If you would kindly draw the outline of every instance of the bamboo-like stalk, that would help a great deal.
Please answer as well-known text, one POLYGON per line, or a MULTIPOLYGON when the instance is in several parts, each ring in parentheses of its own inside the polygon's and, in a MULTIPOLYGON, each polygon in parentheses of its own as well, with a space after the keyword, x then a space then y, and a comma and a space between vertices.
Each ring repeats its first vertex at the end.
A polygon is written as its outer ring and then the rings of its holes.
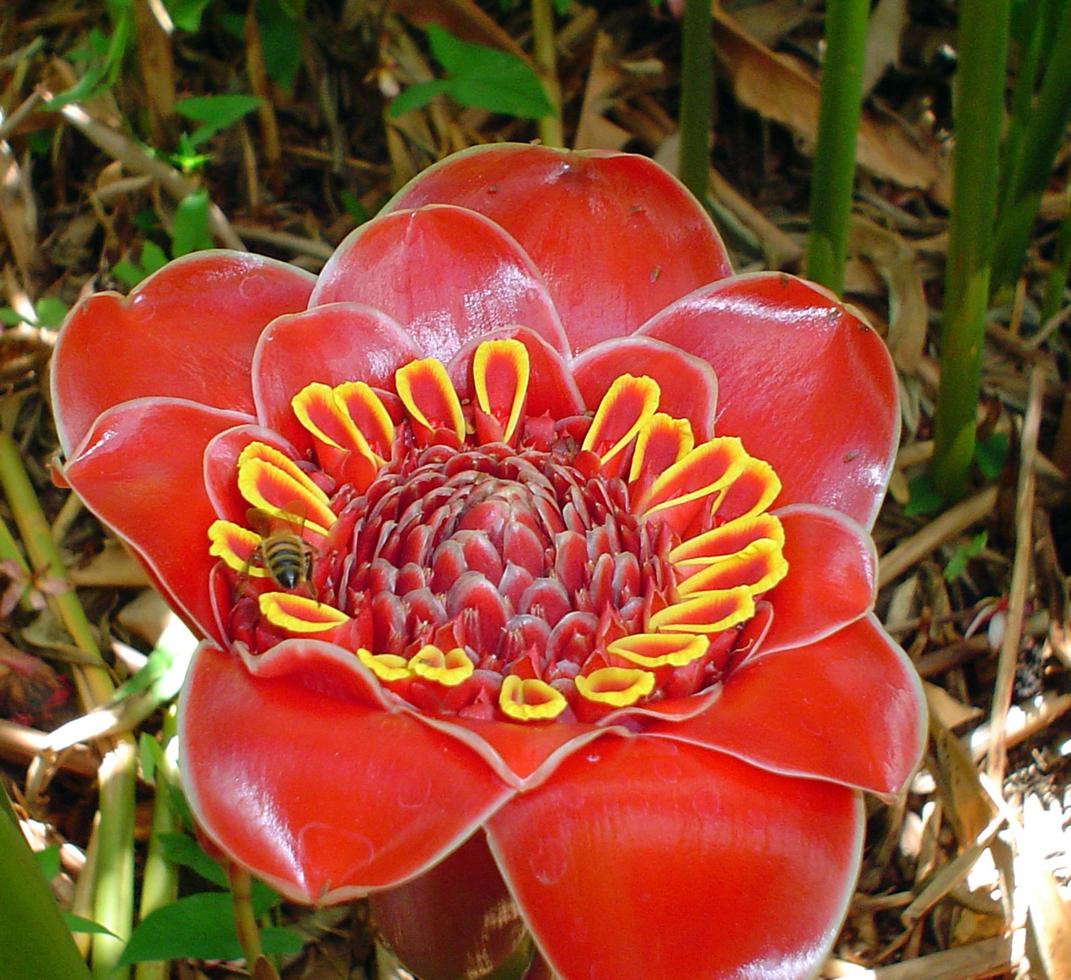
POLYGON ((974 452, 976 417, 985 317, 989 293, 1000 134, 1008 40, 1010 0, 962 0, 959 5, 958 44, 959 61, 954 106, 956 140, 953 163, 953 195, 946 276, 941 358, 941 376, 935 420, 935 452, 932 471, 936 487, 948 500, 963 494, 974 452))
POLYGON ((711 0, 686 0, 682 26, 682 47, 679 178, 700 201, 706 200, 710 166, 709 143, 713 100, 712 27, 711 0))
MULTIPOLYGON (((175 901, 178 893, 178 876, 176 867, 167 859, 159 842, 160 835, 175 832, 178 828, 169 797, 169 786, 173 782, 165 764, 156 768, 154 783, 155 787, 151 833, 142 879, 141 896, 138 913, 140 921, 146 919, 153 911, 175 901)), ((170 974, 170 965, 165 962, 141 962, 135 966, 135 980, 167 980, 170 974)), ((169 743, 175 735, 177 726, 176 710, 173 705, 164 715, 160 744, 165 753, 169 743)))
MULTIPOLYGON (((114 970, 125 939, 130 933, 133 910, 133 817, 136 758, 132 737, 126 735, 110 744, 100 768, 100 815, 98 876, 95 883, 93 917, 115 935, 94 935, 92 943, 92 967, 94 977, 121 980, 130 973, 114 970)), ((34 573, 70 583, 65 568, 16 445, 8 433, 0 431, 0 484, 8 501, 34 573)), ((48 599, 78 648, 94 662, 90 665, 76 665, 72 670, 82 706, 87 710, 107 702, 115 691, 87 619, 72 586, 48 599)))
MULTIPOLYGON (((1013 159, 1008 160, 1009 175, 1007 189, 995 234, 992 286, 997 289, 1011 284, 1017 275, 1028 245, 1034 219, 1071 115, 1071 5, 1066 3, 1051 46, 1050 55, 1036 103, 1030 111, 1013 159)), ((1044 15, 1043 8, 1036 15, 1044 15)))
POLYGON ((819 122, 810 200, 810 231, 807 251, 806 276, 840 295, 842 291, 855 168, 856 140, 861 109, 862 80, 869 9, 869 0, 831 0, 826 5, 825 27, 826 45, 821 84, 819 122))
POLYGON ((557 76, 553 10, 551 0, 531 0, 531 9, 534 61, 545 93, 553 111, 540 118, 538 124, 541 142, 546 146, 559 147, 564 145, 561 115, 561 91, 557 76))
POLYGON ((89 973, 20 829, 4 788, 0 782, 0 897, 0 970, 6 978, 31 977, 35 980, 88 980, 89 973))

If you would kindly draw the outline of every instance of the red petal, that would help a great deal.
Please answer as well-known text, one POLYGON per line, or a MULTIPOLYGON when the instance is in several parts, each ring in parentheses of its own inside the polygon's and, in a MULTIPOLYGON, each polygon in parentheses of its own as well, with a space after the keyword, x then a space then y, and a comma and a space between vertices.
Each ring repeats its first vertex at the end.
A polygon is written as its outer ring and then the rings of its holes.
POLYGON ((833 942, 850 897, 861 855, 863 815, 857 794, 831 784, 782 777, 714 752, 640 738, 606 740, 569 759, 544 786, 515 798, 487 823, 490 846, 543 954, 560 976, 609 978, 800 977, 815 971, 833 942))
POLYGON ((574 353, 615 336, 627 335, 661 308, 700 286, 731 274, 728 256, 706 212, 674 177, 646 157, 602 151, 573 152, 520 144, 496 144, 458 153, 418 175, 387 206, 393 210, 437 202, 456 204, 483 213, 506 229, 532 258, 543 275, 565 327, 574 353))
POLYGON ((203 484, 203 456, 208 442, 223 430, 251 421, 248 416, 177 399, 149 398, 128 402, 107 411, 98 418, 64 472, 72 487, 97 516, 131 544, 175 606, 207 636, 217 637, 216 623, 209 597, 208 575, 216 559, 209 555, 208 527, 217 517, 203 484))
POLYGON ((899 434, 896 379, 891 360, 883 341, 853 313, 815 286, 785 274, 770 273, 735 277, 693 294, 658 315, 642 327, 640 333, 671 343, 710 362, 719 378, 719 403, 716 432, 741 437, 748 453, 772 464, 784 486, 778 503, 810 502, 834 507, 870 527, 882 501, 899 434))
POLYGON ((532 418, 548 413, 554 420, 582 413, 584 409, 584 403, 576 387, 569 369, 560 354, 532 331, 519 327, 508 327, 471 340, 459 350, 448 366, 448 373, 457 390, 467 392, 472 391, 472 363, 477 346, 485 340, 515 339, 524 344, 528 352, 530 373, 525 411, 525 417, 532 418))
POLYGON ((253 386, 258 415, 262 423, 304 450, 311 446, 311 436, 298 421, 291 407, 291 399, 309 383, 320 382, 332 386, 348 381, 361 380, 374 387, 393 389, 394 372, 398 367, 420 355, 412 340, 397 322, 379 311, 355 304, 332 304, 278 319, 265 331, 257 348, 253 366, 253 386))
POLYGON ((774 609, 773 621, 762 647, 763 653, 809 643, 829 635, 863 616, 872 608, 876 590, 877 556, 871 538, 859 525, 839 513, 805 505, 799 505, 776 511, 785 533, 783 554, 788 563, 788 575, 765 596, 774 609))
POLYGON ((657 382, 661 391, 659 410, 677 418, 685 418, 690 422, 697 442, 707 441, 712 435, 718 388, 715 374, 707 362, 666 344, 644 337, 627 337, 604 342, 583 352, 573 361, 573 374, 587 406, 594 409, 617 377, 627 373, 647 375, 657 382))
POLYGON ((372 888, 396 884, 424 870, 464 840, 511 792, 478 757, 404 713, 391 713, 349 690, 332 695, 344 665, 330 660, 352 656, 331 645, 302 640, 277 647, 264 656, 287 662, 271 666, 276 676, 252 676, 238 657, 203 645, 190 668, 180 705, 182 778, 197 822, 224 851, 290 898, 304 902, 341 901, 372 888))
POLYGON ((723 687, 721 698, 706 713, 678 723, 654 723, 648 733, 723 750, 771 770, 832 780, 885 795, 897 793, 915 768, 925 744, 926 716, 919 678, 903 651, 892 643, 874 618, 869 616, 812 645, 756 657, 733 672, 723 687))
POLYGON ((101 412, 126 400, 152 395, 180 397, 220 408, 252 413, 253 403, 248 377, 254 346, 264 326, 277 316, 305 308, 314 280, 309 274, 274 260, 247 253, 216 251, 197 253, 174 261, 138 285, 126 299, 110 291, 90 296, 72 310, 56 344, 52 362, 52 393, 58 431, 65 451, 72 451, 101 412))
POLYGON ((370 904, 376 926, 405 967, 425 980, 451 980, 471 976, 474 962, 489 968, 503 963, 524 939, 527 930, 490 853, 483 833, 476 834, 439 864, 410 883, 371 895, 370 904))
POLYGON ((345 240, 322 271, 310 303, 316 305, 340 301, 359 302, 380 309, 402 323, 423 355, 448 361, 465 342, 512 323, 530 328, 559 350, 567 350, 559 318, 536 267, 501 228, 475 212, 450 206, 435 206, 421 209, 384 215, 360 227, 345 240))

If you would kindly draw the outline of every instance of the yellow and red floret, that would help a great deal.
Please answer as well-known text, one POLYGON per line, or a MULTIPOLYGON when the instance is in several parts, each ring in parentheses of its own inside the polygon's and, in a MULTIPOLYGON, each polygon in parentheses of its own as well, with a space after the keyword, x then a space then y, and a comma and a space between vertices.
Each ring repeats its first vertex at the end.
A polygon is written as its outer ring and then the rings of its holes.
POLYGON ((743 627, 756 613, 756 600, 786 576, 783 527, 769 510, 781 486, 769 464, 749 456, 739 439, 722 435, 697 444, 690 423, 658 411, 661 392, 653 378, 625 374, 615 379, 591 416, 552 419, 525 415, 530 374, 529 352, 517 339, 483 342, 475 349, 465 390, 458 392, 438 359, 413 360, 396 371, 394 391, 377 390, 360 381, 307 385, 291 401, 295 416, 312 438, 310 459, 295 459, 262 442, 251 441, 237 459, 237 488, 251 510, 300 537, 310 556, 309 573, 294 590, 280 590, 265 559, 267 530, 219 519, 209 528, 210 550, 230 571, 231 605, 224 615, 229 634, 255 654, 290 636, 324 639, 348 648, 385 688, 426 712, 520 721, 587 720, 706 690, 718 684, 748 641, 743 627))

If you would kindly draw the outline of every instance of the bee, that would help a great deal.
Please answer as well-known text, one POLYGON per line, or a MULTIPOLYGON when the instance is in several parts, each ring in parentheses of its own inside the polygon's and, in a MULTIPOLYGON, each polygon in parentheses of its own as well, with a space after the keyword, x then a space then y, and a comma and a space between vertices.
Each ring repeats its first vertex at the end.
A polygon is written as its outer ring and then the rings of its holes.
POLYGON ((267 572, 268 576, 280 588, 291 591, 307 584, 310 578, 315 550, 302 536, 304 522, 299 523, 257 508, 252 508, 248 513, 250 524, 262 537, 256 555, 249 561, 254 561, 267 572))

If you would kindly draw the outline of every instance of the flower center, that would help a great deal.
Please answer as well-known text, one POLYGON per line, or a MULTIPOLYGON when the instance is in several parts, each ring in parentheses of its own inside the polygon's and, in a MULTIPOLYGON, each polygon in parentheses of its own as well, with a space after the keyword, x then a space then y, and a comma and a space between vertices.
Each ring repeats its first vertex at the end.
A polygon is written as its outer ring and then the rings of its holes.
POLYGON ((219 519, 209 528, 210 550, 229 570, 231 605, 224 615, 231 638, 257 653, 295 635, 328 640, 351 650, 384 686, 423 711, 476 718, 597 720, 619 709, 694 694, 718 683, 741 646, 758 598, 786 575, 783 529, 767 510, 781 488, 771 466, 748 455, 737 438, 717 437, 695 446, 690 422, 659 412, 660 387, 651 378, 622 375, 613 382, 593 416, 526 415, 530 362, 525 344, 513 339, 482 342, 475 350, 465 391, 459 396, 440 361, 414 360, 395 372, 395 392, 376 390, 361 382, 308 385, 292 399, 292 409, 313 443, 308 458, 295 459, 261 441, 248 444, 237 460, 237 489, 249 508, 246 525, 219 519))

